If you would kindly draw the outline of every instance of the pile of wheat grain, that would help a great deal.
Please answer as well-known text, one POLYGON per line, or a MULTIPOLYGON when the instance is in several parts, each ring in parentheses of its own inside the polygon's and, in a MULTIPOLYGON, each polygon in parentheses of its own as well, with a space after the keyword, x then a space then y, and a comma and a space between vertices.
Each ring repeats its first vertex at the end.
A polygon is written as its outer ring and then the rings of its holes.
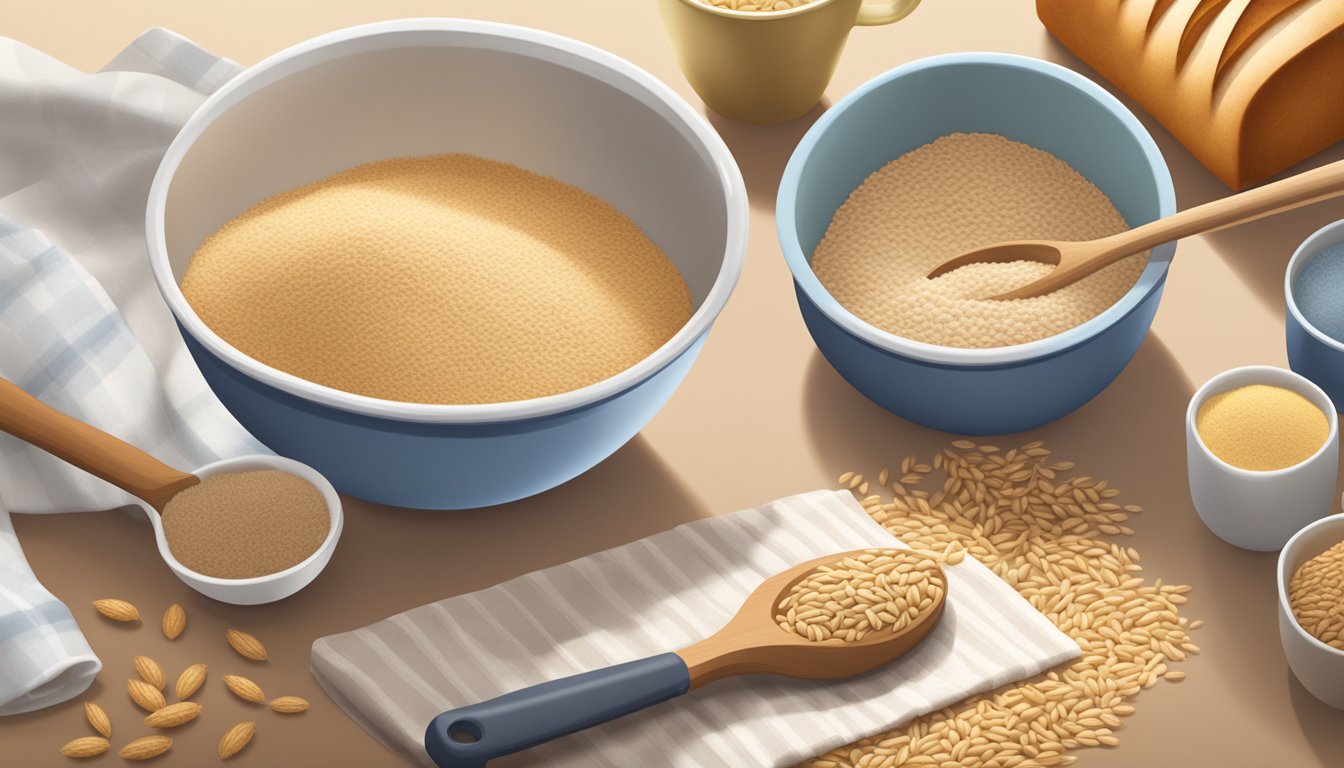
MULTIPOLYGON (((1188 633, 1202 624, 1179 615, 1190 587, 1144 582, 1138 552, 1108 539, 1133 533, 1124 523, 1141 508, 1117 503, 1118 491, 1088 476, 1060 477, 1074 467, 1070 462, 1050 463, 1050 452, 1037 442, 1004 453, 995 447, 959 441, 937 455, 931 467, 907 456, 896 475, 884 469, 877 478, 880 487, 891 481, 892 499, 870 494, 861 503, 874 519, 915 549, 957 558, 967 553, 983 562, 1078 643, 1083 655, 1068 666, 920 718, 900 728, 833 751, 806 764, 810 768, 936 766, 943 768, 1021 768, 1070 764, 1077 758, 1064 752, 1084 746, 1117 746, 1115 731, 1135 708, 1128 700, 1160 679, 1181 680, 1185 675, 1169 666, 1199 652, 1188 633), (947 474, 941 488, 931 492, 922 486, 936 469, 947 474)), ((861 475, 846 473, 841 482, 858 491, 868 482, 861 475)))
POLYGON ((921 615, 940 603, 946 590, 945 580, 937 561, 925 554, 902 549, 870 549, 814 569, 790 589, 777 606, 775 620, 782 629, 814 642, 833 640, 854 643, 872 632, 898 633, 921 615))

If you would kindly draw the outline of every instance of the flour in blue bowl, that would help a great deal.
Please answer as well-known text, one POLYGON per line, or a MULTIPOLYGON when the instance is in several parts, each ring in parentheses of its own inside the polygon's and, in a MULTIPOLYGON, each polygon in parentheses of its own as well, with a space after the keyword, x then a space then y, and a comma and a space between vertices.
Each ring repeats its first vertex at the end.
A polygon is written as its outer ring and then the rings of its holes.
POLYGON ((1344 245, 1339 245, 1323 252, 1310 260, 1299 273, 1293 284, 1293 298, 1300 312, 1309 323, 1324 334, 1338 341, 1344 342, 1344 245))

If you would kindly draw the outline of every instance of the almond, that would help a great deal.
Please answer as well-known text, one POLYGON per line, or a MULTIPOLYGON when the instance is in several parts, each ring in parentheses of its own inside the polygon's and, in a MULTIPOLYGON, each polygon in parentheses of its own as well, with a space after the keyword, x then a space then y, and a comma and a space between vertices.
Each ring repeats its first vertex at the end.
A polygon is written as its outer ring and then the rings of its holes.
POLYGON ((223 680, 227 688, 238 697, 246 701, 254 703, 264 703, 266 699, 262 690, 256 683, 247 678, 236 675, 224 675, 223 680))
POLYGON ((138 609, 129 602, 117 599, 101 599, 93 602, 95 609, 105 617, 115 621, 124 622, 131 622, 138 621, 140 617, 138 609))
POLYGON ((151 713, 164 707, 166 702, 161 691, 143 680, 131 679, 127 683, 128 693, 133 701, 144 710, 151 713))
POLYGON ((156 735, 143 737, 130 742, 119 751, 119 755, 125 760, 147 760, 162 754, 170 749, 172 745, 172 740, 165 736, 156 735))
POLYGON ((136 656, 133 663, 137 673, 141 679, 160 690, 165 686, 165 675, 161 666, 151 658, 146 656, 136 656))
POLYGON ((177 680, 175 688, 176 697, 180 700, 186 700, 196 693, 204 682, 207 672, 207 665, 199 663, 188 667, 182 672, 177 680))
POLYGON ((75 739, 65 744, 59 751, 61 755, 71 758, 86 758, 99 755, 108 750, 111 744, 105 737, 88 736, 75 739))
POLYGON ((253 737, 255 730, 255 721, 239 722, 225 733, 219 744, 218 754, 221 759, 228 759, 246 747, 253 737))
POLYGON ((245 658, 254 661, 264 661, 268 660, 267 652, 262 644, 253 636, 247 633, 232 629, 228 629, 226 637, 229 644, 235 651, 245 658))
POLYGON ((168 607, 164 614, 162 621, 162 629, 165 636, 170 640, 174 640, 185 630, 186 624, 186 615, 184 609, 180 604, 174 603, 168 607))
POLYGON ((84 706, 86 718, 95 731, 105 738, 110 738, 112 731, 110 719, 104 710, 98 704, 91 702, 85 702, 84 706))
POLYGON ((309 703, 303 698, 296 696, 281 696, 271 701, 269 705, 272 710, 278 713, 291 714, 304 712, 309 709, 309 703))
POLYGON ((191 702, 181 702, 168 705, 148 715, 143 721, 146 726, 157 728, 172 728, 194 720, 201 712, 203 708, 199 703, 191 702))

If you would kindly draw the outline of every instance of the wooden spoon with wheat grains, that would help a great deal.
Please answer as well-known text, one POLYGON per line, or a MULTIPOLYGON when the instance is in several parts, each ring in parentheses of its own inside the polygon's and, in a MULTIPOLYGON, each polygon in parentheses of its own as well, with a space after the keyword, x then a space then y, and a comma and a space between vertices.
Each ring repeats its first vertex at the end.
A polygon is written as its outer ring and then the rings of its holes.
POLYGON ((939 623, 945 605, 946 578, 939 564, 930 557, 906 549, 846 551, 809 560, 767 579, 749 595, 736 615, 718 633, 680 650, 540 684, 438 715, 428 726, 425 737, 427 753, 440 768, 480 768, 486 761, 630 714, 726 677, 751 674, 770 674, 818 680, 846 678, 881 667, 909 652, 939 623))

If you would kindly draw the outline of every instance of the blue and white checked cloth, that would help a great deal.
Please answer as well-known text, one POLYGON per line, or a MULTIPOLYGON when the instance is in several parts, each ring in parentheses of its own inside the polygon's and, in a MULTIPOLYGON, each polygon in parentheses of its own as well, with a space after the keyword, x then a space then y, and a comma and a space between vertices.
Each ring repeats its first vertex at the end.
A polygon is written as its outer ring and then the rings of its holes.
MULTIPOLYGON (((182 344, 152 280, 145 253, 143 215, 149 185, 163 151, 201 100, 239 71, 236 63, 216 57, 169 31, 148 30, 98 73, 83 73, 15 41, 0 37, 0 374, 56 408, 103 428, 177 466, 190 468, 227 456, 264 450, 230 416, 208 390, 182 344)), ((0 716, 39 709, 83 693, 101 667, 67 608, 41 585, 26 562, 8 513, 52 513, 115 508, 129 501, 125 493, 6 435, 0 435, 0 716)))

